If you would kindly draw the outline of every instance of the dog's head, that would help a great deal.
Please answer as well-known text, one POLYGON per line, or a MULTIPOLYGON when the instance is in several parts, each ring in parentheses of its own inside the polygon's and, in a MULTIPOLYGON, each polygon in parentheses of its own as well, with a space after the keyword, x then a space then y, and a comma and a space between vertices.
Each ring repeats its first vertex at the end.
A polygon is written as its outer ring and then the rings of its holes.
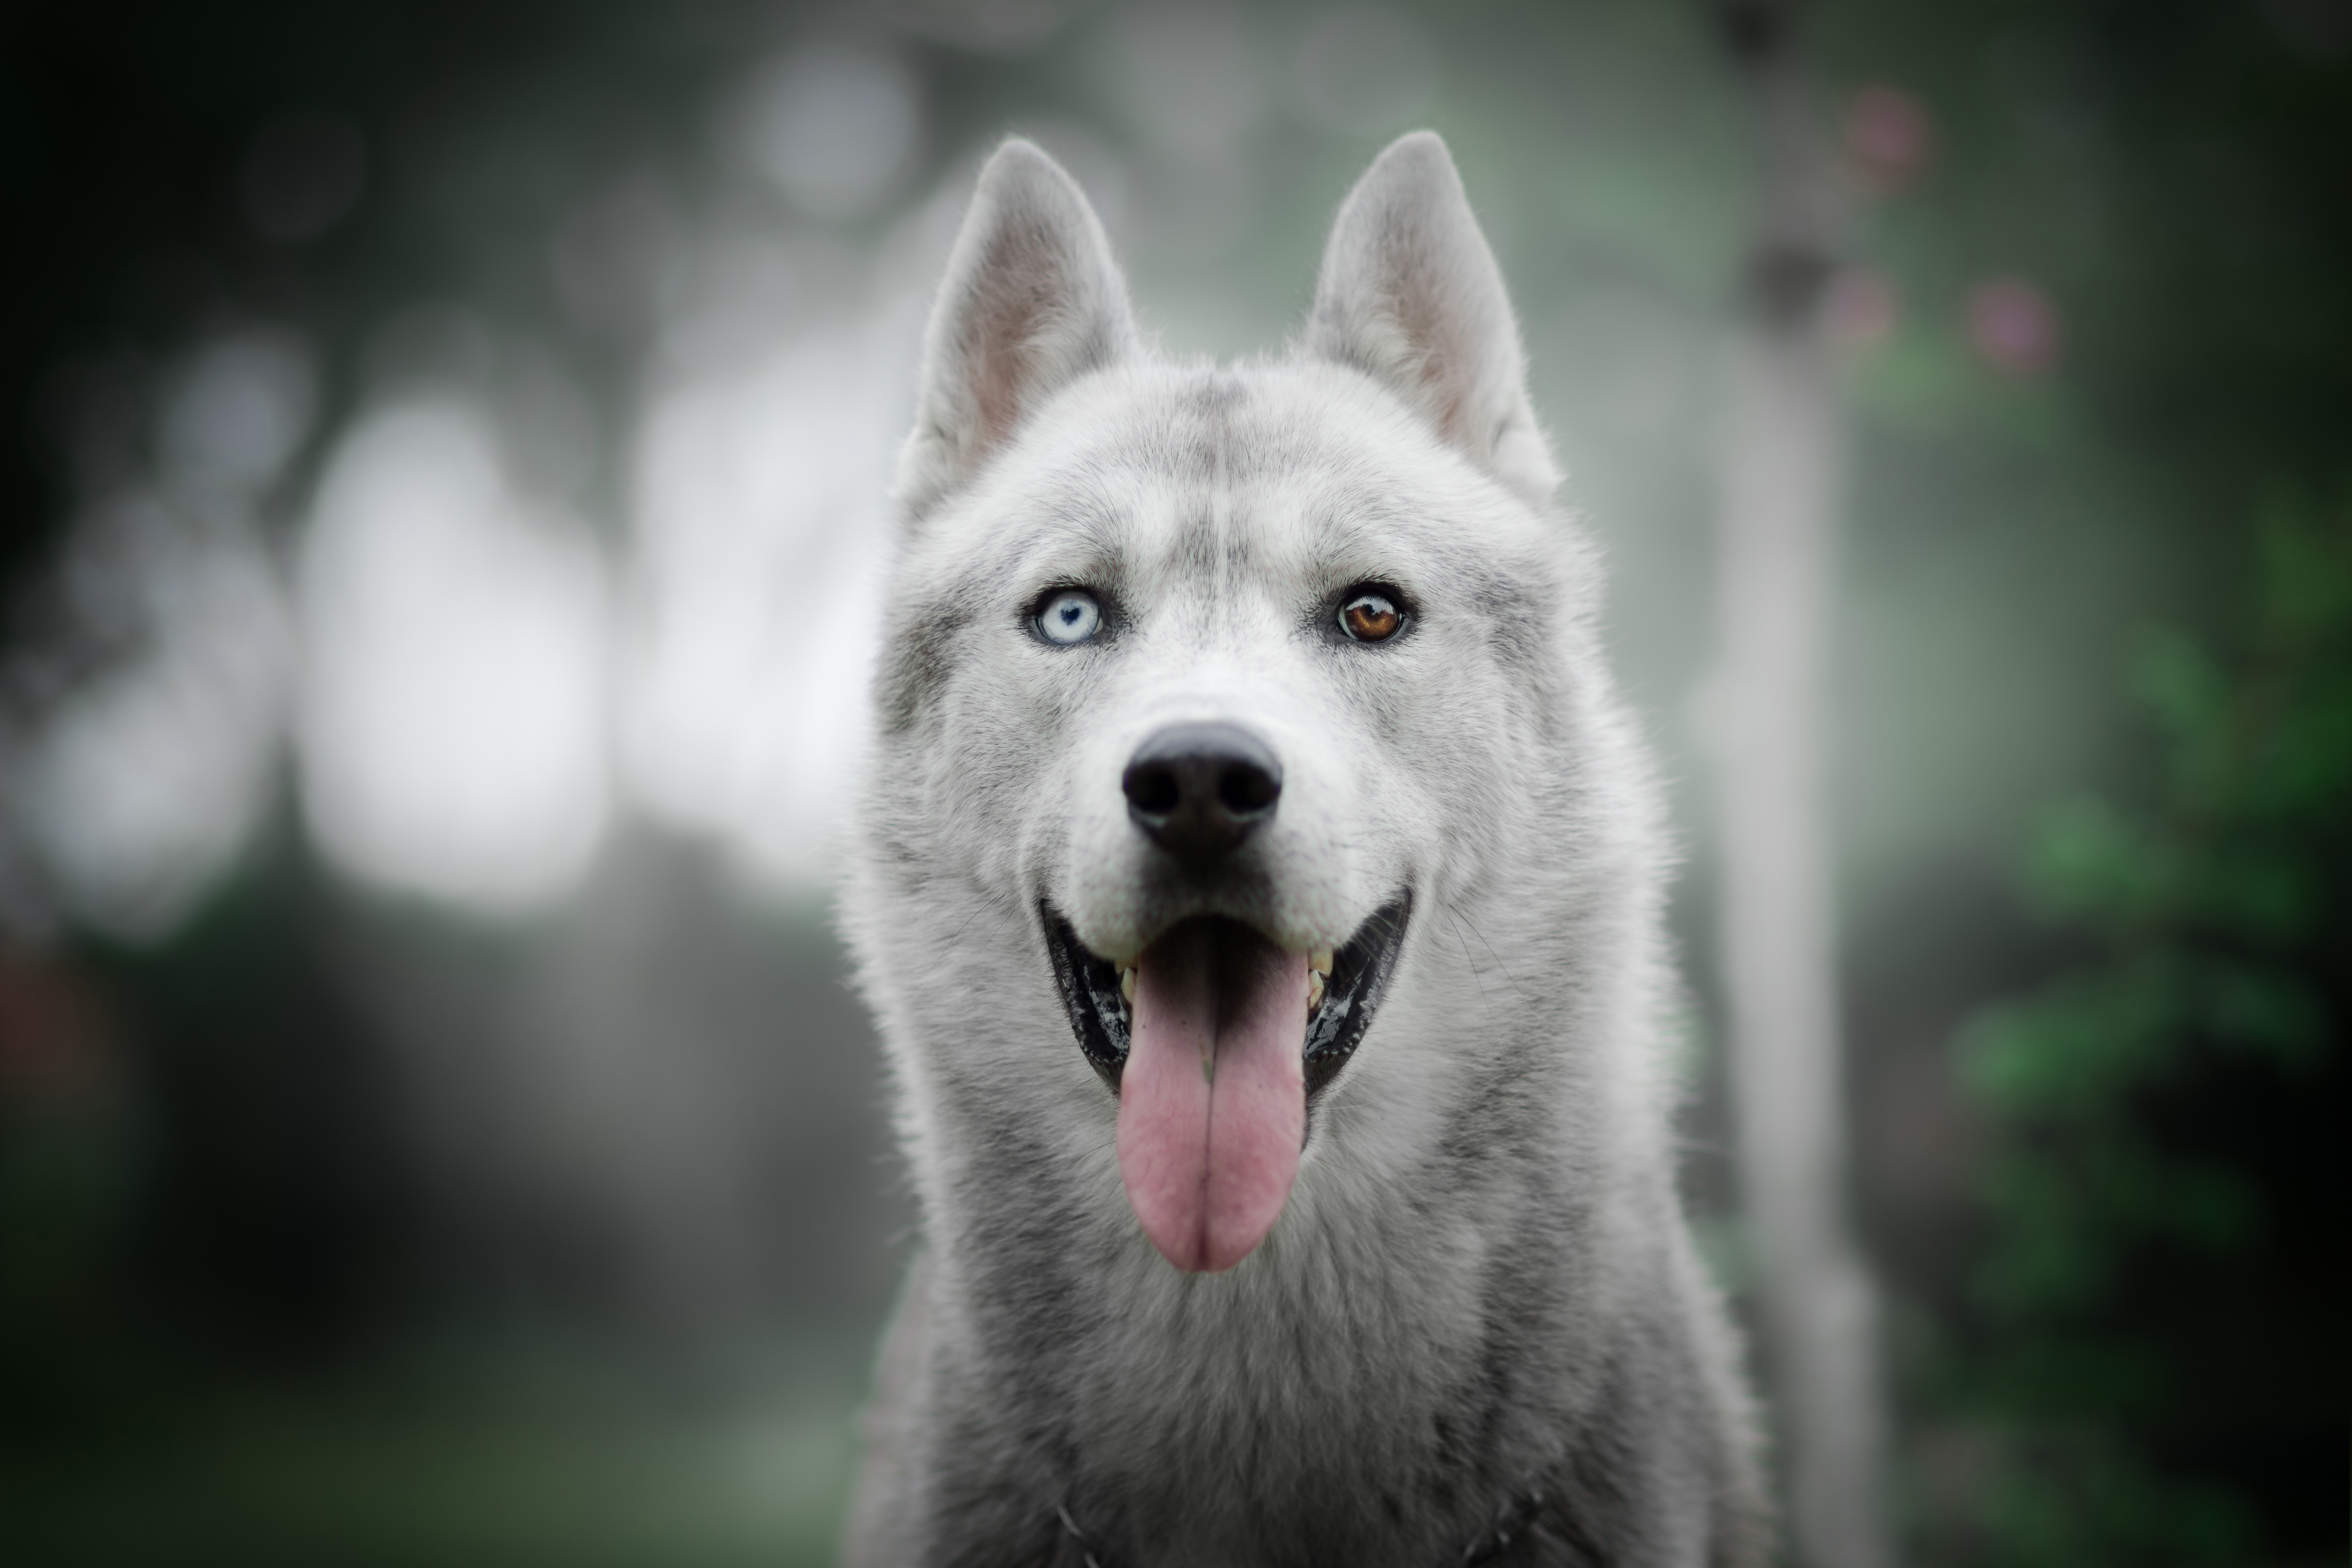
POLYGON ((1576 706, 1575 647, 1590 577, 1549 499, 1558 479, 1528 399, 1518 336, 1500 276, 1442 142, 1424 132, 1394 143, 1339 210, 1306 330, 1286 357, 1226 368, 1166 363, 1141 344, 1106 236, 1076 184, 1034 145, 1008 142, 984 169, 928 332, 881 668, 866 856, 895 902, 866 942, 943 969, 958 961, 909 931, 939 907, 993 972, 963 979, 963 1005, 1040 1020, 1035 1000, 1057 994, 1067 1022, 1025 1032, 979 1068, 973 1035, 937 1012, 900 1015, 900 1029, 952 1036, 916 1054, 933 1079, 984 1070, 1078 1081, 1116 1146, 1126 1194, 1151 1243, 1181 1270, 1223 1270, 1255 1249, 1282 1211, 1298 1169, 1310 1098, 1342 1083, 1399 976, 1409 935, 1515 860, 1557 854, 1562 714, 1576 706), (968 922, 1019 940, 992 947, 968 922))

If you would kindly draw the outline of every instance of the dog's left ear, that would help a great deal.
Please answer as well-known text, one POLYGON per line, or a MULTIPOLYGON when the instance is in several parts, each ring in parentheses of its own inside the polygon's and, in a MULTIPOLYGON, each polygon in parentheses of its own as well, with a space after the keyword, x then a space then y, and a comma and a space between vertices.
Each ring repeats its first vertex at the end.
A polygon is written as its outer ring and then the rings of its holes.
POLYGON ((1360 369, 1388 385, 1424 416, 1442 437, 1535 506, 1547 505, 1559 477, 1527 394, 1525 354, 1499 268, 1471 211, 1459 174, 1442 139, 1432 132, 1416 132, 1396 141, 1377 159, 1342 205, 1327 247, 1305 341, 1308 353, 1360 369))
POLYGON ((970 478, 1050 395, 1084 374, 1108 366, 1137 352, 1138 334, 1125 285, 1099 220, 1074 180, 1034 142, 1009 139, 985 165, 952 252, 927 332, 919 379, 916 426, 901 455, 898 485, 901 501, 916 515, 970 478))

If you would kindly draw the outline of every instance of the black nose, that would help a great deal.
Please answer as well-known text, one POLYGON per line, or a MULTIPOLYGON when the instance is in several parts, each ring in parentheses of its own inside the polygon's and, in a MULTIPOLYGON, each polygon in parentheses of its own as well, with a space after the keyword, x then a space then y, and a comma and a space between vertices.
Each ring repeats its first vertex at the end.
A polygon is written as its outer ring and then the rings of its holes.
POLYGON ((1125 772, 1122 784, 1131 818, 1161 847, 1185 861, 1205 861, 1231 851, 1258 825, 1273 816, 1281 789, 1281 765, 1270 749, 1249 731, 1228 722, 1195 722, 1169 726, 1150 736, 1138 750, 1125 772))

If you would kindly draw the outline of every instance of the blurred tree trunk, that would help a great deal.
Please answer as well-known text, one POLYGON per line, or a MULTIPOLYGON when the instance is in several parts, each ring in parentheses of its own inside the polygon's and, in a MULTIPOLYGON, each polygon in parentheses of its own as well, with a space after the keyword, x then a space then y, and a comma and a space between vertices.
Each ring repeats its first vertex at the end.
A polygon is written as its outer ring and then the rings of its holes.
POLYGON ((1836 520, 1844 461, 1843 426, 1823 312, 1842 207, 1838 172, 1790 54, 1790 4, 1735 0, 1723 12, 1730 45, 1760 99, 1769 164, 1743 321, 1731 356, 1721 478, 1718 605, 1723 719, 1718 782, 1725 861, 1722 931, 1739 1173, 1761 1275, 1763 1330, 1796 1556, 1811 1568, 1880 1568, 1888 1554, 1880 1513, 1881 1407, 1874 1288, 1845 1225, 1845 1138, 1831 868, 1824 816, 1825 633, 1831 616, 1836 520))

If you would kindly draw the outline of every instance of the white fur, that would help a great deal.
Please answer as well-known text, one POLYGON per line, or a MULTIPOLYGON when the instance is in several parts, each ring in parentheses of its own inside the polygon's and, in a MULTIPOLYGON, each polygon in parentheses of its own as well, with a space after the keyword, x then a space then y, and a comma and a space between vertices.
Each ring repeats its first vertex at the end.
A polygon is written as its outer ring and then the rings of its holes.
POLYGON ((1557 476, 1532 413, 1508 299, 1442 142, 1420 132, 1383 153, 1340 211, 1303 342, 1286 357, 1220 369, 1146 353, 1101 229, 1069 179, 1028 143, 1010 142, 984 171, 927 341, 918 426, 906 452, 873 749, 845 920, 889 1050, 926 1240, 882 1367, 851 1563, 1448 1563, 1500 1531, 1528 1562, 1749 1563, 1760 1551, 1753 1468, 1730 1339, 1684 1235, 1670 1162, 1663 827, 1649 770, 1607 675, 1592 621, 1599 571, 1586 538, 1549 504, 1557 476), (1414 906, 1391 992, 1361 1048, 1318 1100, 1295 1191, 1265 1244, 1227 1275, 1182 1276, 1159 1258, 1127 1207, 1113 1145, 1118 1103, 1079 1053, 1051 974, 1037 906, 1049 901, 1099 955, 1129 959, 1176 920, 1208 912, 1245 920, 1293 952, 1339 946, 1402 889, 1414 906), (1119 776, 1144 736, 1182 718, 1242 722, 1282 759, 1280 808, 1213 889, 1185 880, 1129 820, 1119 776), (1330 637, 1325 609, 1343 588, 1393 584, 1414 607, 1408 633, 1377 648, 1330 637), (1042 593, 1076 583, 1106 595, 1114 622, 1095 643, 1049 647, 1026 624, 1042 593))

